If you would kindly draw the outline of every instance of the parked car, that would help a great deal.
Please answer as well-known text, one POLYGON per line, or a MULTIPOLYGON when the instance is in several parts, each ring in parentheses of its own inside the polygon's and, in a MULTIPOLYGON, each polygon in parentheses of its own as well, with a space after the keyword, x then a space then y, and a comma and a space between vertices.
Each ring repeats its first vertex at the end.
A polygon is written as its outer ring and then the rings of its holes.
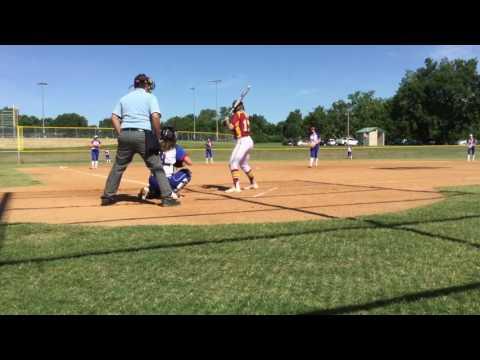
POLYGON ((285 139, 282 143, 282 145, 291 146, 297 146, 297 141, 294 141, 296 140, 289 138, 291 139, 285 139))
POLYGON ((467 140, 459 140, 458 142, 457 140, 457 145, 466 145, 467 144, 467 140))
POLYGON ((354 146, 358 145, 358 140, 355 139, 350 137, 351 138, 344 137, 336 140, 337 145, 349 145, 354 146))
POLYGON ((326 143, 326 145, 331 146, 336 146, 336 140, 332 138, 330 138, 326 143))
POLYGON ((404 138, 403 140, 402 138, 400 145, 421 145, 420 143, 413 139, 408 139, 404 138))

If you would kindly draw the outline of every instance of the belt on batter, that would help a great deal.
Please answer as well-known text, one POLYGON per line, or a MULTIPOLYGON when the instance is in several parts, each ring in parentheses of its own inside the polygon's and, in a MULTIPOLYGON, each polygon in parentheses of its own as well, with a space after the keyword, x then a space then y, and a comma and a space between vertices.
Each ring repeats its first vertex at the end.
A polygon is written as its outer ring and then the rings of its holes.
POLYGON ((137 128, 123 128, 122 131, 136 131, 143 132, 147 131, 145 129, 137 128))

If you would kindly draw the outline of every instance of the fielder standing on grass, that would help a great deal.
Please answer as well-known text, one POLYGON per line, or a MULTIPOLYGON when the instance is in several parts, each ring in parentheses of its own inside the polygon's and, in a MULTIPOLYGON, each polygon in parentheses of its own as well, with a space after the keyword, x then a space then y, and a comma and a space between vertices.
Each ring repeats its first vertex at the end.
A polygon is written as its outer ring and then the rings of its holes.
POLYGON ((318 167, 318 154, 320 146, 320 138, 316 131, 315 127, 311 127, 310 130, 310 159, 309 168, 313 168, 312 167, 315 160, 315 167, 318 167))
POLYGON ((232 105, 233 109, 233 114, 229 122, 227 119, 225 122, 229 129, 233 131, 236 144, 231 155, 229 165, 233 182, 233 187, 225 191, 228 193, 241 192, 239 177, 239 169, 241 168, 248 178, 251 184, 243 189, 245 190, 254 189, 258 189, 258 185, 255 180, 253 172, 249 164, 250 153, 254 146, 253 140, 250 135, 250 127, 249 116, 245 111, 243 102, 234 101, 232 105))
POLYGON ((474 138, 473 134, 470 134, 469 138, 467 141, 467 147, 468 145, 467 154, 467 161, 471 161, 470 160, 474 161, 475 159, 475 149, 477 142, 478 141, 474 138))
POLYGON ((157 99, 152 93, 155 86, 154 81, 144 74, 140 74, 135 77, 133 86, 134 90, 120 99, 112 114, 112 122, 118 137, 118 146, 115 161, 109 174, 101 200, 101 206, 111 205, 116 202, 115 197, 123 174, 135 154, 140 154, 146 165, 154 175, 158 183, 163 206, 173 206, 181 204, 176 199, 172 198, 172 189, 166 177, 159 155, 159 139, 161 134, 160 123, 161 114, 157 99))

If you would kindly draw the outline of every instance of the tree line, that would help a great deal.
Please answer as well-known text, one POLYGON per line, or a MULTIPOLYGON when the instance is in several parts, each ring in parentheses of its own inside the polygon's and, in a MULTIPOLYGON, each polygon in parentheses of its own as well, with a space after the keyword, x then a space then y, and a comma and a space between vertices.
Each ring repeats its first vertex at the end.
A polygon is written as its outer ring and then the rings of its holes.
MULTIPOLYGON (((354 137, 356 131, 365 127, 379 127, 385 130, 387 142, 391 144, 407 139, 420 144, 432 143, 441 144, 452 144, 461 139, 465 139, 469 133, 475 134, 480 127, 480 76, 477 70, 478 60, 474 59, 465 60, 461 59, 435 61, 428 57, 422 66, 414 71, 406 71, 395 94, 389 98, 376 97, 374 91, 358 91, 348 95, 347 99, 333 102, 329 108, 318 106, 305 115, 297 109, 290 112, 286 119, 275 124, 271 123, 262 114, 250 114, 250 122, 254 140, 258 142, 279 142, 287 139, 298 140, 306 137, 310 126, 314 126, 318 129, 323 139, 343 137, 348 133, 354 137), (347 116, 350 120, 347 128, 347 116)), ((228 112, 228 107, 220 107, 218 117, 214 109, 202 109, 195 119, 195 130, 199 132, 215 132, 218 120, 219 132, 225 132, 220 122, 228 112)), ((53 119, 45 119, 46 125, 51 126, 88 126, 88 121, 82 116, 73 113, 60 115, 53 119)), ((161 123, 173 126, 180 131, 194 131, 194 122, 193 113, 185 116, 174 116, 161 123)), ((41 125, 41 120, 33 116, 21 115, 19 121, 21 125, 41 125)), ((99 127, 112 127, 110 118, 99 121, 99 127)))

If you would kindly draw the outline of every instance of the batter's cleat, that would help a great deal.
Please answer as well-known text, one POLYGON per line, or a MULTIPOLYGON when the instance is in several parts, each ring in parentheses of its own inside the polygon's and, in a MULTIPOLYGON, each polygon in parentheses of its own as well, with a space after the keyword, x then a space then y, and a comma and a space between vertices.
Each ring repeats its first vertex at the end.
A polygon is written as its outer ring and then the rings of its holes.
POLYGON ((101 206, 107 206, 112 205, 117 201, 111 196, 102 196, 101 199, 101 206))
POLYGON ((172 192, 171 197, 173 199, 178 200, 179 198, 179 197, 176 193, 172 192))
POLYGON ((142 188, 137 196, 143 200, 146 200, 149 194, 150 190, 149 191, 149 186, 146 186, 142 188))
POLYGON ((252 184, 244 188, 244 190, 252 190, 257 189, 259 188, 258 184, 254 183, 255 184, 252 184))
POLYGON ((225 189, 225 193, 240 193, 241 191, 241 189, 235 187, 231 187, 233 188, 230 188, 226 190, 225 189))
POLYGON ((165 207, 169 207, 176 206, 180 205, 180 202, 172 197, 168 197, 170 198, 164 198, 161 203, 161 206, 165 207))

